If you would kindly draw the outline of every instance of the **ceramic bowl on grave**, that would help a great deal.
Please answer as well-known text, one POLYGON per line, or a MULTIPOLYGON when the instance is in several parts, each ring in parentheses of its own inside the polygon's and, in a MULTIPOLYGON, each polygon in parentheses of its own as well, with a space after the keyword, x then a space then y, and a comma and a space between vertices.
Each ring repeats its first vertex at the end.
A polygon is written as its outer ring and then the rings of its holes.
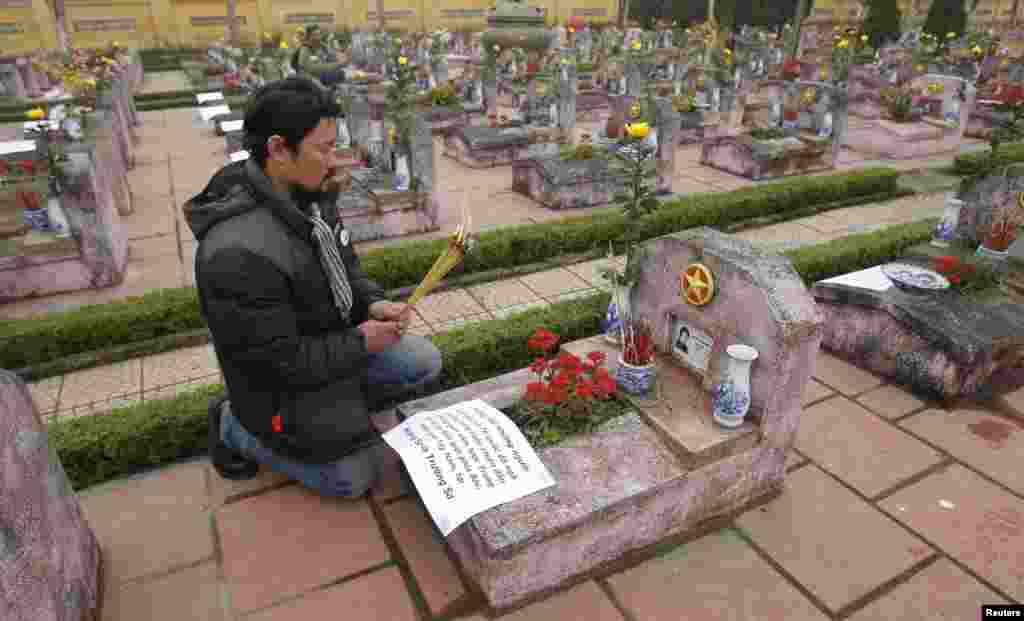
POLYGON ((950 283, 944 276, 933 270, 907 263, 891 263, 882 266, 882 271, 893 283, 898 288, 906 291, 917 292, 929 292, 942 291, 950 288, 950 283))

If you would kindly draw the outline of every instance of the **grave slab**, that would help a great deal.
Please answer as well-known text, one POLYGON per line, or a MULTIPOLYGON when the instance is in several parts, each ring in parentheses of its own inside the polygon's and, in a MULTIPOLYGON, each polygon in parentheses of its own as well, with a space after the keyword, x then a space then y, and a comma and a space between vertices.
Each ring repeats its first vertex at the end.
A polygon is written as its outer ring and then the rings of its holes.
MULTIPOLYGON (((662 356, 659 367, 664 387, 660 402, 630 401, 636 410, 608 422, 594 433, 574 435, 537 453, 556 480, 555 486, 479 513, 452 532, 446 541, 466 573, 495 608, 505 609, 586 577, 630 555, 671 538, 693 534, 723 516, 777 494, 784 477, 786 458, 799 418, 802 395, 820 339, 821 322, 809 294, 787 260, 759 252, 749 244, 709 229, 652 240, 642 270, 644 275, 633 293, 633 309, 654 319, 662 356), (754 406, 747 422, 737 430, 723 430, 710 421, 709 392, 720 379, 722 362, 716 358, 727 343, 755 344, 767 362, 755 369, 751 398, 754 406), (669 356, 672 312, 714 335, 713 361, 701 372, 669 356), (679 308, 679 275, 698 253, 715 274, 721 288, 714 302, 701 310, 679 308)), ((532 374, 526 369, 401 405, 398 410, 399 418, 473 399, 481 399, 500 409, 519 401, 532 374)), ((592 350, 605 351, 613 371, 619 357, 613 346, 599 338, 565 344, 563 350, 583 355, 592 350)))
POLYGON ((870 285, 862 281, 830 279, 816 283, 812 290, 819 307, 826 317, 823 347, 875 373, 907 385, 921 397, 947 400, 962 396, 984 395, 990 388, 993 376, 1004 376, 1024 362, 1024 309, 1007 297, 999 295, 970 299, 953 292, 908 292, 886 283, 884 276, 870 285))

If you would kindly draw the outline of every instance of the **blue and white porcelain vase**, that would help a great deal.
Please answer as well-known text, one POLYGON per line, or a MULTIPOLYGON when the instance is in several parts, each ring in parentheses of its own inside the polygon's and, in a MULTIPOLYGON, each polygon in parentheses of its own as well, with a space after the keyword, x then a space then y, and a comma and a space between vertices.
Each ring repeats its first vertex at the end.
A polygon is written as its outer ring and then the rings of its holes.
POLYGON ((408 191, 410 187, 410 176, 407 156, 404 154, 397 154, 395 160, 394 185, 395 191, 408 191))
POLYGON ((750 375, 752 363, 758 358, 758 350, 746 345, 737 344, 729 346, 726 350, 728 361, 721 380, 715 389, 713 396, 713 419, 725 428, 736 428, 742 425, 751 403, 750 388, 750 375))
POLYGON ((960 213, 964 203, 952 194, 948 194, 946 198, 944 213, 942 218, 936 226, 931 243, 932 247, 947 248, 954 239, 957 225, 959 221, 960 213))
POLYGON ((629 315, 630 294, 631 290, 630 286, 620 285, 614 285, 612 288, 612 295, 611 300, 607 309, 604 324, 604 331, 605 339, 613 344, 621 346, 621 331, 623 323, 629 315))
POLYGON ((636 366, 627 363, 620 357, 616 371, 616 380, 619 387, 624 391, 629 394, 637 396, 644 396, 649 395, 653 386, 655 375, 654 362, 641 366, 636 366))

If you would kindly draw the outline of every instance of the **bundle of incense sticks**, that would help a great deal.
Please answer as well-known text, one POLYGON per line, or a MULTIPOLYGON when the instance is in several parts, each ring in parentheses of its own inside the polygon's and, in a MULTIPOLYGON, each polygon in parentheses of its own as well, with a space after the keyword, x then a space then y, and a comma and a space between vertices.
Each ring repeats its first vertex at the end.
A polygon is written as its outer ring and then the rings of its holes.
POLYGON ((448 247, 444 253, 440 255, 413 294, 407 301, 408 306, 414 306, 434 289, 443 278, 463 260, 468 249, 470 237, 470 218, 468 208, 468 192, 465 191, 462 208, 462 222, 454 234, 449 239, 448 247))

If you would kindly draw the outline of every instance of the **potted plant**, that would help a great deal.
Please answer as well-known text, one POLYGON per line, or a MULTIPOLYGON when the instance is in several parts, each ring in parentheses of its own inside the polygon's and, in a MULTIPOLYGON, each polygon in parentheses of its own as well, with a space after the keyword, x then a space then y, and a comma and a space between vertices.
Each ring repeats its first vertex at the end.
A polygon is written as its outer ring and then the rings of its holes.
POLYGON ((642 252, 638 245, 640 219, 643 215, 657 209, 658 203, 651 181, 655 173, 655 165, 653 158, 655 148, 648 140, 650 129, 646 122, 635 122, 626 126, 626 136, 619 143, 613 152, 612 171, 615 176, 626 180, 626 191, 616 196, 614 202, 621 205, 626 219, 625 242, 626 248, 625 265, 623 269, 606 268, 602 271, 604 276, 612 284, 613 298, 606 317, 606 337, 624 346, 621 328, 632 317, 630 299, 632 288, 639 280, 641 266, 642 252))

